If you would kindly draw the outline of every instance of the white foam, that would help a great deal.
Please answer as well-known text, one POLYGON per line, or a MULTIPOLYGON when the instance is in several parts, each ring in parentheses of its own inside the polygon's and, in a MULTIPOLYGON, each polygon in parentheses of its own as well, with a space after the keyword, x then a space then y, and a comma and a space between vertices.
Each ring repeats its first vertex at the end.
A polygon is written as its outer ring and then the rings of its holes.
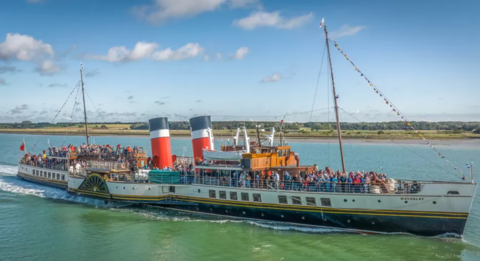
POLYGON ((92 205, 99 207, 113 207, 117 206, 116 204, 106 203, 102 200, 93 199, 74 195, 68 193, 64 190, 40 185, 26 181, 20 179, 11 175, 0 174, 0 191, 4 191, 16 194, 23 195, 27 195, 50 199, 66 201, 92 205))
POLYGON ((17 166, 5 165, 1 165, 0 163, 0 176, 3 175, 7 175, 11 176, 12 175, 16 175, 18 172, 18 168, 17 166))

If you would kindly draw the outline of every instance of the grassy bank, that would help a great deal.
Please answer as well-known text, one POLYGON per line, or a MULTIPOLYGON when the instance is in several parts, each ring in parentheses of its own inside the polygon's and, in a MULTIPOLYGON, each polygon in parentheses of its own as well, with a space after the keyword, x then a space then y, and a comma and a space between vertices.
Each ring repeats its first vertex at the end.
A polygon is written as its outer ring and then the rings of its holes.
MULTIPOLYGON (((420 137, 412 131, 404 131, 400 130, 384 131, 348 130, 342 132, 343 137, 349 139, 383 139, 406 140, 416 140, 420 137)), ((56 127, 29 129, 0 129, 0 133, 31 134, 37 134, 42 135, 46 134, 53 135, 84 135, 85 129, 76 126, 70 127, 56 127)), ((109 124, 104 128, 100 128, 93 126, 89 129, 89 134, 94 136, 115 135, 149 135, 148 130, 130 130, 128 124, 109 124)), ((474 134, 471 132, 459 132, 426 130, 420 132, 428 139, 442 140, 447 139, 457 139, 480 138, 480 134, 474 134)), ((338 136, 335 130, 326 130, 312 131, 308 128, 295 131, 286 131, 285 137, 302 138, 334 139, 338 136)), ((230 138, 234 135, 234 131, 230 130, 214 130, 214 136, 230 138)), ((190 130, 170 130, 171 136, 185 137, 190 136, 190 130)), ((252 137, 256 135, 255 130, 248 130, 249 135, 252 137)))

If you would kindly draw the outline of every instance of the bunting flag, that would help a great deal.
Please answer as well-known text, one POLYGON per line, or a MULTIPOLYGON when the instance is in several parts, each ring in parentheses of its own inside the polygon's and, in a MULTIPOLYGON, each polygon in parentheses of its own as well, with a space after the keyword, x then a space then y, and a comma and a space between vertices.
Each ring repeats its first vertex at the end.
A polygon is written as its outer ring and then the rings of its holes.
MULTIPOLYGON (((358 72, 368 83, 370 87, 373 87, 373 91, 375 91, 379 96, 383 98, 386 104, 390 106, 393 110, 393 112, 396 112, 397 116, 401 117, 410 128, 428 145, 437 153, 439 157, 446 160, 446 162, 451 164, 451 166, 463 176, 463 173, 441 153, 426 139, 420 131, 415 129, 412 125, 408 119, 380 90, 369 80, 353 61, 351 61, 345 52, 341 50, 341 54, 349 61, 354 68, 356 72, 358 72)), ((328 39, 334 43, 335 47, 339 50, 341 49, 337 42, 331 38, 328 39)), ((465 177, 462 178, 465 179, 465 177)))
POLYGON ((321 28, 323 26, 324 22, 324 18, 323 17, 319 26, 321 28))
POLYGON ((25 149, 25 142, 22 142, 22 143, 20 147, 20 151, 24 151, 25 149))

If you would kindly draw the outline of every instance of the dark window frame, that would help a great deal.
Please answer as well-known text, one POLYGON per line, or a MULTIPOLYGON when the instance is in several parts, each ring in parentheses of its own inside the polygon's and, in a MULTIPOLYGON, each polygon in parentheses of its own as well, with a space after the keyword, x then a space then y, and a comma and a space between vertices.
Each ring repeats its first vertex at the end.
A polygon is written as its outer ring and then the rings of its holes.
POLYGON ((313 197, 306 197, 306 202, 308 206, 316 206, 316 199, 313 197))
POLYGON ((292 196, 292 204, 297 205, 302 205, 302 201, 300 196, 292 196))
POLYGON ((238 193, 236 192, 231 191, 230 194, 230 199, 233 200, 238 200, 238 193), (234 195, 233 197, 231 196, 234 195))
POLYGON ((329 198, 320 198, 321 202, 321 205, 327 207, 331 207, 331 199, 329 198))
POLYGON ((219 198, 222 199, 227 199, 226 192, 227 191, 219 191, 219 198))
POLYGON ((288 200, 287 196, 283 195, 278 195, 278 200, 280 204, 288 204, 288 200))
POLYGON ((209 197, 212 198, 216 198, 216 191, 214 190, 209 190, 209 197))
POLYGON ((244 201, 249 201, 249 193, 245 192, 241 192, 241 200, 244 201))
POLYGON ((261 195, 262 194, 257 193, 253 193, 253 201, 256 202, 262 202, 261 195))

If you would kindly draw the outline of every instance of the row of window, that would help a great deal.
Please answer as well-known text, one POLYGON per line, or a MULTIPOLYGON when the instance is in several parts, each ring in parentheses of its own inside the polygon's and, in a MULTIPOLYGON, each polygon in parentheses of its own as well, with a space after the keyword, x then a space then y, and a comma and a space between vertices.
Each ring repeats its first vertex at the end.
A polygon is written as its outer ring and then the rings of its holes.
MULTIPOLYGON (((302 205, 302 201, 300 196, 291 196, 291 203, 295 205, 302 205)), ((331 203, 330 198, 320 198, 321 206, 331 207, 331 203)), ((307 206, 316 206, 316 198, 312 197, 306 197, 307 206)), ((278 200, 280 204, 289 204, 287 196, 283 195, 279 195, 278 200)), ((250 201, 249 193, 245 192, 241 192, 241 201, 250 201)), ((262 194, 254 193, 252 194, 254 202, 262 202, 261 195, 262 194)), ((230 200, 238 200, 238 192, 229 192, 230 200)), ((227 191, 219 191, 219 199, 227 199, 227 191)), ((216 191, 214 190, 209 190, 209 198, 217 198, 216 191)))
POLYGON ((65 180, 65 175, 63 174, 55 173, 44 171, 35 170, 33 169, 32 171, 32 175, 46 178, 53 179, 61 180, 65 180))

